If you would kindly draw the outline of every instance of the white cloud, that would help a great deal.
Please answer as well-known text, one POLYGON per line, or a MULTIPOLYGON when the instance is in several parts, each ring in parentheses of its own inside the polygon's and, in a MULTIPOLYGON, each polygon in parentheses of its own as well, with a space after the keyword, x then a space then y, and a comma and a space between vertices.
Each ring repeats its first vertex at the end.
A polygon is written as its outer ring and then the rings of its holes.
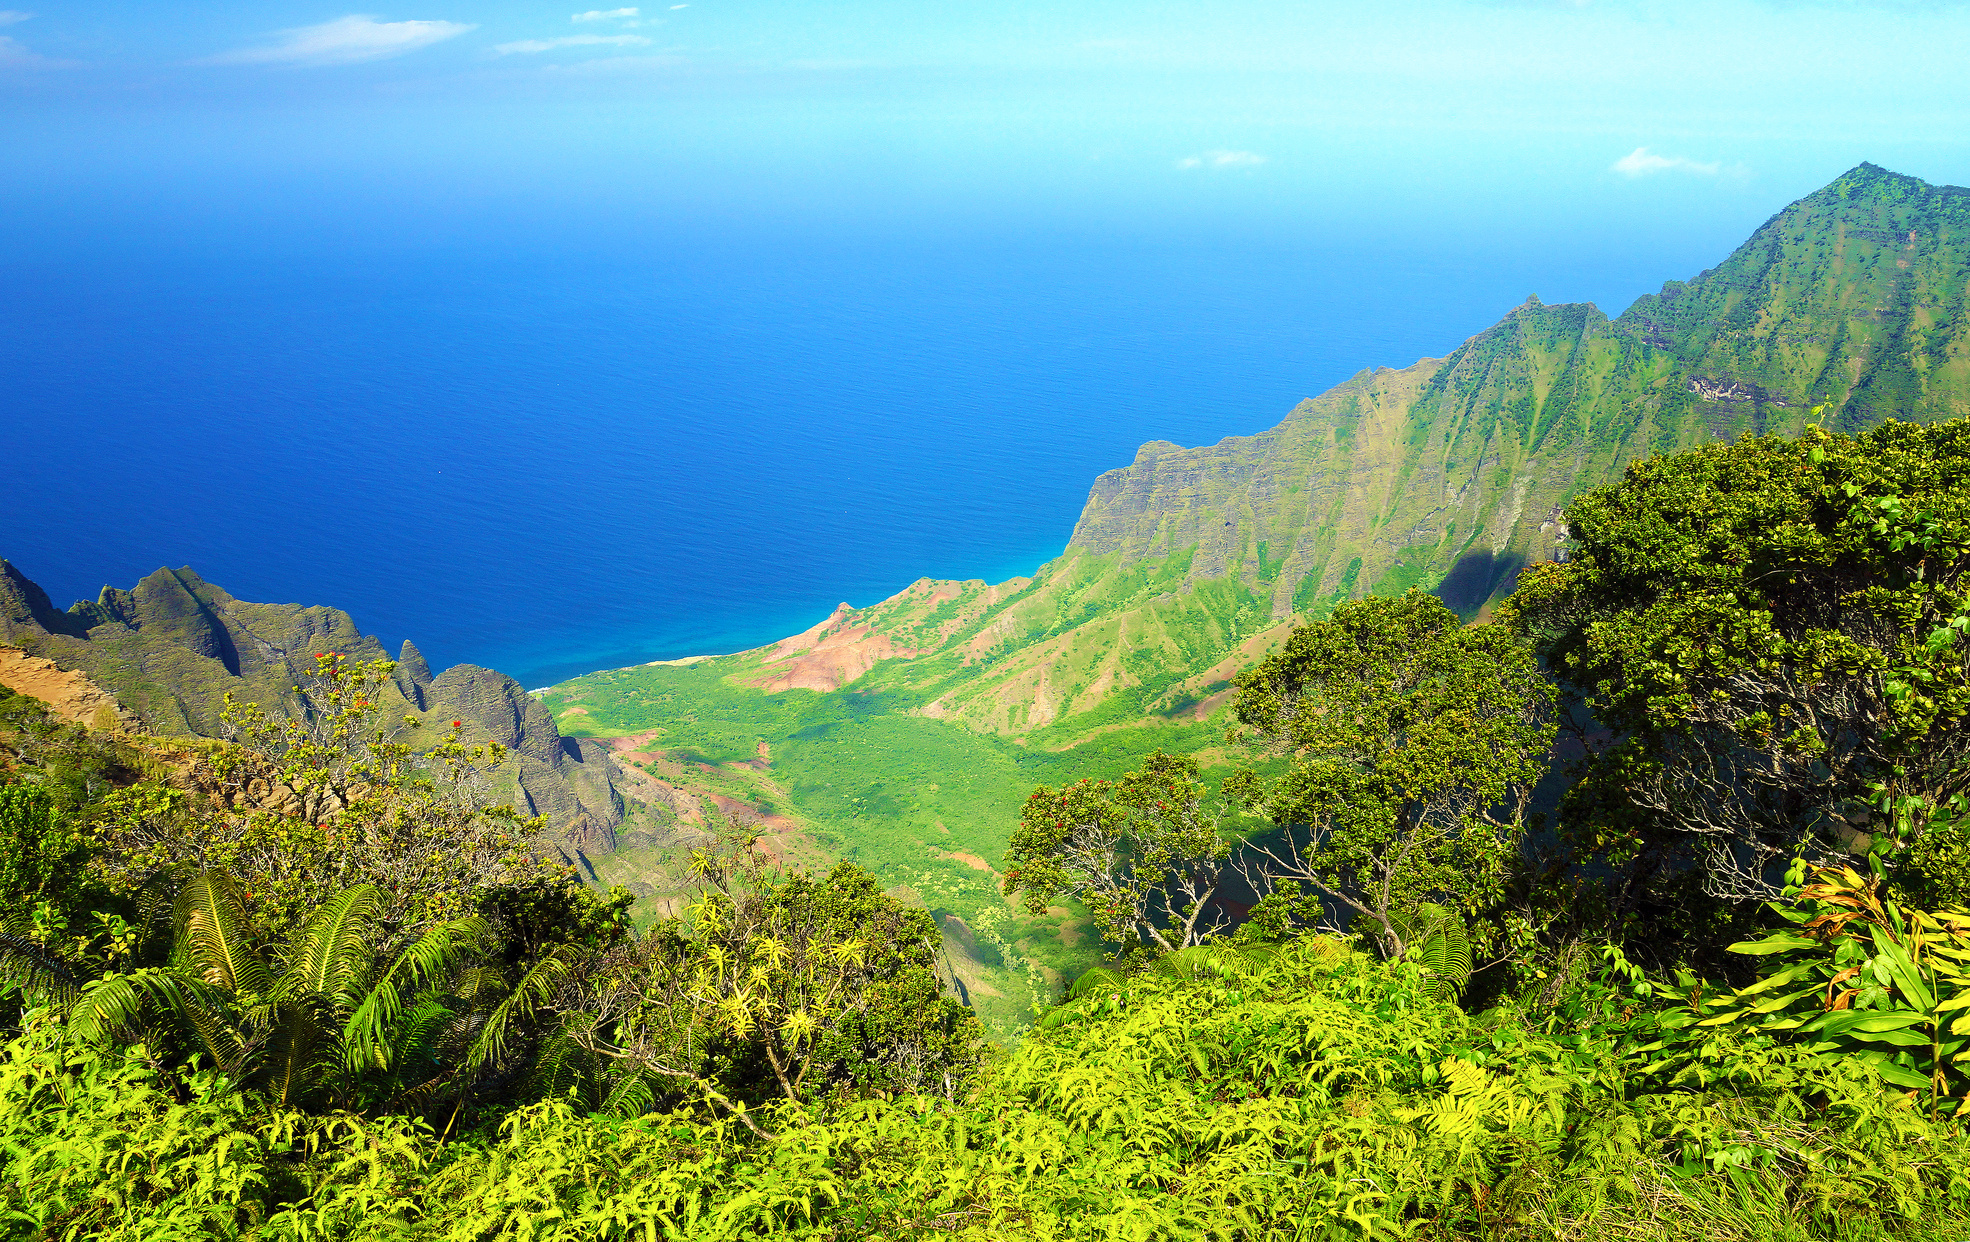
POLYGON ((413 21, 381 22, 369 15, 350 15, 322 24, 273 32, 275 41, 265 46, 239 49, 209 58, 207 64, 282 64, 315 65, 350 64, 393 57, 415 51, 472 30, 476 25, 444 21, 413 21))
POLYGON ((565 47, 605 45, 625 46, 644 46, 651 42, 648 38, 636 35, 577 35, 548 39, 523 40, 497 45, 492 51, 500 55, 541 53, 565 47))
POLYGON ((670 6, 670 11, 677 11, 689 7, 688 4, 681 3, 679 4, 674 4, 670 6))
POLYGON ((1674 171, 1705 175, 1716 175, 1722 166, 1717 162, 1702 163, 1682 157, 1667 157, 1650 152, 1647 147, 1642 146, 1613 163, 1609 169, 1632 179, 1663 172, 1674 171))
POLYGON ((30 52, 16 40, 7 36, 0 36, 0 69, 15 68, 32 69, 65 68, 73 67, 80 62, 53 59, 30 52))
POLYGON ((640 9, 636 7, 626 7, 610 10, 592 10, 572 15, 571 20, 578 23, 608 20, 632 19, 640 16, 640 9))
MULTIPOLYGON (((0 69, 54 69, 75 67, 82 62, 72 60, 56 59, 33 53, 18 41, 9 36, 0 36, 0 69)), ((14 10, 0 10, 0 27, 10 26, 31 19, 35 14, 14 10)))
POLYGON ((1187 170, 1203 168, 1215 169, 1256 167, 1267 162, 1267 156, 1247 151, 1221 150, 1211 150, 1200 155, 1186 157, 1176 161, 1176 168, 1187 170))

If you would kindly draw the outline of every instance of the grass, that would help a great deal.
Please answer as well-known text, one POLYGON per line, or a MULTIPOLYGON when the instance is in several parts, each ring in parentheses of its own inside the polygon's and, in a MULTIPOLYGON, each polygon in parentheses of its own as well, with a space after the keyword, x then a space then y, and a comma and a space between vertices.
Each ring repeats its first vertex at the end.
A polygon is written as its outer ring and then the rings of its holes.
MULTIPOLYGON (((542 697, 566 735, 607 737, 656 732, 648 745, 689 766, 680 783, 792 818, 820 856, 848 859, 872 872, 887 889, 918 901, 946 923, 955 916, 971 934, 974 950, 948 935, 953 962, 989 1027, 1002 1037, 1012 1034, 1058 997, 1062 984, 1100 959, 1083 912, 1064 906, 1031 918, 999 894, 997 869, 1023 801, 1036 785, 1120 776, 1158 748, 1190 754, 1222 743, 1224 713, 1204 723, 1143 716, 1134 695, 1118 696, 1118 713, 1100 712, 1019 739, 978 732, 958 723, 908 713, 926 697, 922 692, 862 690, 763 692, 736 682, 757 667, 757 658, 741 655, 687 665, 655 665, 593 674, 553 688, 542 697), (1110 717, 1148 723, 1089 734, 1110 717), (752 765, 763 741, 771 758, 766 771, 752 765)), ((660 900, 682 875, 663 850, 626 852, 617 862, 648 877, 660 900)), ((1232 769, 1228 761, 1205 773, 1214 784, 1232 769)))

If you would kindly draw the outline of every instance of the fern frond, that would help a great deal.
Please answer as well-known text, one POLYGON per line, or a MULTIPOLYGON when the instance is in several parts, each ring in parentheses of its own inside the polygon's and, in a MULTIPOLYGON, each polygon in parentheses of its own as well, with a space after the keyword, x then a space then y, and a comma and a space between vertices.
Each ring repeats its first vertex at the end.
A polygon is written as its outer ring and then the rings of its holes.
POLYGON ((433 927, 399 954, 381 978, 373 985, 343 1025, 342 1042, 344 1065, 353 1071, 369 1066, 388 1070, 393 1050, 390 1035, 405 1007, 405 996, 421 985, 426 987, 451 970, 462 956, 483 946, 492 936, 492 927, 479 917, 468 917, 433 927))
POLYGON ((267 1089, 283 1107, 295 1107, 313 1092, 324 1071, 339 1060, 335 1026, 324 1011, 325 1003, 317 997, 307 996, 280 1001, 274 1009, 272 1026, 267 1043, 267 1055, 263 1072, 267 1089))
POLYGON ((474 1002, 491 996, 504 988, 498 971, 490 967, 475 966, 463 969, 455 976, 451 992, 465 1002, 474 1002))
POLYGON ((286 997, 312 994, 327 997, 341 1009, 351 1008, 359 1002, 373 956, 367 938, 369 925, 383 905, 383 893, 373 885, 358 885, 340 892, 319 907, 289 941, 286 970, 280 982, 280 993, 286 997))
POLYGON ((81 978, 75 966, 60 955, 22 933, 11 918, 0 924, 0 982, 17 989, 30 997, 64 1006, 73 1001, 81 984, 81 978))
POLYGON ((647 1074, 639 1069, 622 1073, 605 1097, 600 1102, 595 1111, 626 1120, 641 1116, 653 1110, 656 1103, 655 1094, 647 1074))
POLYGON ((528 1085, 529 1093, 540 1098, 565 1096, 571 1089, 577 1090, 585 1103, 590 1102, 593 1087, 600 1070, 593 1051, 573 1036, 579 1027, 593 1028, 595 1021, 592 1016, 570 1014, 547 1035, 534 1055, 528 1085))
POLYGON ((467 1058, 467 1067, 475 1071, 504 1057, 515 1026, 531 1018, 536 1010, 550 999, 571 970, 572 964, 558 947, 530 968, 511 992, 488 1017, 467 1058))
POLYGON ((1267 957, 1262 954, 1251 954, 1248 949, 1220 943, 1209 943, 1189 947, 1159 958, 1150 969, 1157 974, 1191 980, 1206 978, 1239 978, 1251 974, 1267 957))
POLYGON ((272 978, 266 966, 254 952, 249 933, 250 921, 229 877, 216 871, 198 874, 181 892, 176 905, 177 929, 175 951, 207 984, 236 993, 264 996, 271 990, 272 978))
POLYGON ((91 1043, 105 1042, 145 1016, 182 1017, 189 1008, 184 979, 171 968, 148 967, 125 973, 103 976, 84 985, 68 1013, 68 1029, 80 1040, 91 1043))
POLYGON ((1425 904, 1411 913, 1391 920, 1405 944, 1405 955, 1437 978, 1438 986, 1432 990, 1440 998, 1447 998, 1461 991, 1468 982, 1474 966, 1473 949, 1465 923, 1455 912, 1438 905, 1425 904))
POLYGON ((1079 999, 1099 990, 1120 988, 1126 980, 1121 972, 1105 967, 1094 967, 1080 975, 1069 988, 1067 994, 1070 999, 1079 999))
POLYGON ((446 1032, 456 1015, 452 1009, 434 996, 426 996, 408 1009, 396 1025, 391 1041, 393 1063, 402 1065, 420 1057, 435 1061, 434 1038, 446 1032))

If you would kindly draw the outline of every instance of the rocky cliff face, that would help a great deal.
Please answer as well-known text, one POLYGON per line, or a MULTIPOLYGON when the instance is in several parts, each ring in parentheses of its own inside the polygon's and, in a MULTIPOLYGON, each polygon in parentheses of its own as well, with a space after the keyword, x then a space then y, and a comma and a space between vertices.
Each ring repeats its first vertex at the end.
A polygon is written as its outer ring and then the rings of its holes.
POLYGON ((1639 300, 1616 320, 1589 304, 1544 305, 1535 296, 1443 358, 1366 371, 1297 407, 1276 428, 1194 449, 1156 441, 1096 480, 1066 552, 1028 579, 1005 584, 920 582, 871 609, 839 611, 822 626, 770 650, 768 675, 747 678, 766 690, 844 685, 895 693, 915 711, 1014 736, 1194 710, 1300 621, 1356 596, 1428 588, 1470 618, 1509 592, 1525 564, 1566 555, 1564 505, 1577 492, 1613 481, 1631 461, 1712 439, 1801 429, 1809 420, 1856 431, 1890 416, 1921 421, 1970 415, 1970 191, 1931 185, 1865 164, 1776 215, 1718 267, 1639 300), (777 673, 806 660, 833 659, 826 682, 777 673), (834 657, 851 637, 856 661, 834 657))
MULTIPOLYGON (((84 672, 154 732, 220 736, 224 694, 279 712, 297 710, 291 687, 314 667, 315 653, 334 651, 362 661, 388 658, 379 641, 359 633, 348 614, 330 607, 244 602, 203 580, 189 568, 157 570, 128 591, 105 586, 97 600, 79 602, 63 613, 54 609, 44 591, 5 560, 0 560, 0 639, 64 668, 84 672)), ((631 808, 621 792, 626 779, 605 746, 562 737, 551 718, 512 678, 491 670, 463 664, 434 677, 422 654, 407 641, 399 655, 382 718, 417 717, 434 734, 455 719, 464 721, 467 741, 498 741, 510 755, 494 777, 502 795, 527 815, 547 815, 553 836, 571 852, 607 852, 631 808)))
POLYGON ((1097 479, 1068 552, 1158 557, 1194 546, 1191 580, 1231 577, 1266 595, 1273 618, 1322 609, 1349 595, 1430 587, 1468 615, 1508 591, 1522 565, 1558 554, 1563 504, 1573 493, 1612 481, 1632 460, 1715 438, 1799 430, 1811 419, 1855 431, 1890 417, 1921 421, 1970 415, 1970 194, 1863 165, 1778 214, 1718 267, 1642 299, 1614 321, 1589 304, 1546 306, 1534 297, 1442 360, 1425 359, 1404 370, 1367 372, 1301 405, 1272 431, 1196 449, 1146 444, 1132 465, 1097 479))

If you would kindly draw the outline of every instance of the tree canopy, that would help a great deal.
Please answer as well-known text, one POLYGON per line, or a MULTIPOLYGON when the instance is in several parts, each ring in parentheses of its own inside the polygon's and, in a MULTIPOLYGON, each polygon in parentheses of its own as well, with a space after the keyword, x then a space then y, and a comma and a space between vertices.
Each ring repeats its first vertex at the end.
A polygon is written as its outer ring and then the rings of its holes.
POLYGON ((1086 903, 1102 936, 1126 954, 1146 945, 1166 954, 1197 945, 1228 922, 1225 911, 1210 904, 1225 873, 1231 847, 1218 831, 1223 809, 1208 806, 1195 760, 1158 751, 1138 770, 1115 781, 1085 779, 1058 791, 1041 785, 1026 800, 1007 853, 1003 892, 1020 895, 1028 912, 1041 913, 1055 896, 1068 893, 1086 903))
POLYGON ((1751 438, 1638 462, 1619 483, 1570 503, 1571 560, 1529 568, 1506 612, 1513 626, 1533 639, 1586 715, 1589 753, 1565 807, 1569 824, 1592 848, 1654 868, 1695 862, 1712 892, 1740 898, 1774 893, 1773 866, 1803 850, 1821 856, 1911 838, 1970 791, 1970 646, 1965 571, 1970 568, 1970 422, 1918 425, 1890 422, 1858 438, 1810 430, 1802 439, 1751 438))
POLYGON ((1391 957, 1401 954, 1424 906, 1444 906, 1470 916, 1493 902, 1504 888, 1527 820, 1531 790, 1547 765, 1554 733, 1551 693, 1527 644, 1498 626, 1467 626, 1436 598, 1412 590, 1400 598, 1369 598, 1341 605, 1328 620, 1296 629, 1285 649, 1239 677, 1238 718, 1257 738, 1292 756, 1286 772, 1268 786, 1249 776, 1241 789, 1282 829, 1279 839, 1262 845, 1252 873, 1261 890, 1275 890, 1282 880, 1309 886, 1353 913, 1357 929, 1371 935, 1391 957))

